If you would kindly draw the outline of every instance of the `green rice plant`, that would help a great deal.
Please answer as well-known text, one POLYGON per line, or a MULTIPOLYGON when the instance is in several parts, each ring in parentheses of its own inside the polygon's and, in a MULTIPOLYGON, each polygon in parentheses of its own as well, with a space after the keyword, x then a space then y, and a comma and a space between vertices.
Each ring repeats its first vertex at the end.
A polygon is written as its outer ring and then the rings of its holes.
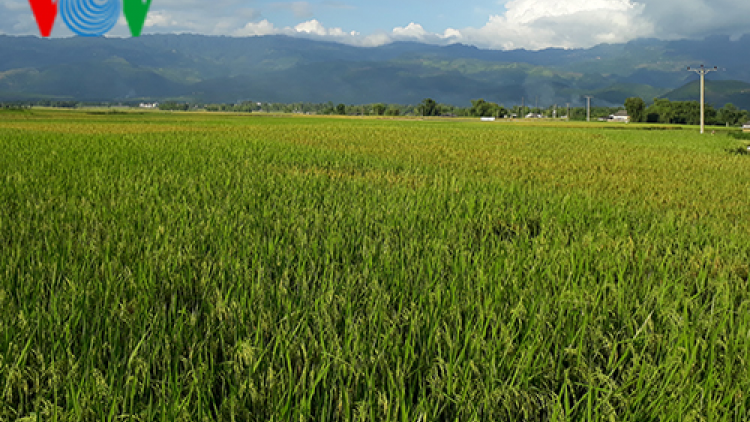
POLYGON ((585 126, 568 127, 417 121, 149 113, 106 115, 36 110, 32 115, 2 115, 0 127, 0 420, 109 421, 594 421, 737 421, 750 419, 750 313, 750 202, 750 164, 746 157, 725 152, 737 142, 728 136, 702 137, 689 131, 641 131, 585 126))

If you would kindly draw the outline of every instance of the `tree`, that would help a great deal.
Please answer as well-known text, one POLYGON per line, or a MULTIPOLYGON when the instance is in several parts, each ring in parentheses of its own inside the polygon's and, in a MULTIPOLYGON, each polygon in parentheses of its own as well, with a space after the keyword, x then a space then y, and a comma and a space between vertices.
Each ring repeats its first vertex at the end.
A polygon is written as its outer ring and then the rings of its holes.
POLYGON ((386 110, 387 109, 385 105, 381 103, 377 103, 379 104, 373 104, 372 107, 373 113, 378 116, 382 116, 385 114, 386 110))
POLYGON ((401 113, 400 109, 398 107, 391 105, 393 106, 389 107, 385 114, 387 116, 399 116, 401 113))
POLYGON ((471 100, 472 106, 469 112, 471 116, 480 117, 501 117, 507 113, 507 110, 503 107, 495 103, 485 101, 484 99, 479 99, 477 100, 471 100))
POLYGON ((727 103, 718 111, 718 115, 717 117, 719 122, 734 126, 735 125, 744 123, 746 121, 747 115, 745 111, 741 110, 731 103, 727 103))
POLYGON ((338 104, 336 107, 336 111, 338 115, 346 115, 346 108, 345 104, 338 104))
POLYGON ((739 119, 737 123, 739 125, 743 125, 747 122, 750 115, 747 110, 742 110, 740 114, 739 119))
POLYGON ((182 104, 180 104, 173 102, 165 102, 167 103, 162 103, 158 106, 160 110, 175 111, 186 111, 190 109, 190 104, 186 103, 182 104))
MULTIPOLYGON (((646 122, 653 122, 677 124, 698 125, 700 122, 700 103, 697 101, 677 101, 673 102, 667 99, 655 99, 653 104, 646 109, 646 122)), ((705 107, 705 121, 707 125, 716 124, 722 122, 717 117, 717 112, 715 108, 708 103, 705 107)))
POLYGON ((625 104, 624 104, 629 116, 631 122, 641 122, 645 121, 645 117, 646 104, 644 100, 638 97, 631 97, 626 99, 625 104))
POLYGON ((648 122, 661 123, 672 123, 675 116, 675 111, 672 103, 667 99, 661 99, 655 98, 653 103, 646 111, 648 122))
POLYGON ((437 103, 431 98, 425 98, 422 102, 418 107, 419 113, 423 116, 440 116, 440 110, 437 103))

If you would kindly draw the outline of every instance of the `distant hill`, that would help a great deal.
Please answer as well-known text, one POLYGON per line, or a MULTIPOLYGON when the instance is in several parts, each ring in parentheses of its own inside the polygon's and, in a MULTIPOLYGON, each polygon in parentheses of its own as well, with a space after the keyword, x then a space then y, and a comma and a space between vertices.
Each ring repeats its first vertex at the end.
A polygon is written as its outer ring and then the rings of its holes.
POLYGON ((669 91, 669 88, 659 88, 644 84, 624 83, 618 83, 603 89, 597 90, 592 92, 593 96, 598 99, 617 104, 624 103, 624 99, 631 97, 639 97, 644 99, 645 101, 650 102, 654 99, 669 91))
MULTIPOLYGON (((712 81, 730 80, 750 82, 750 58, 738 53, 750 39, 746 36, 734 41, 722 36, 689 42, 643 39, 624 44, 606 44, 587 49, 564 49, 497 51, 462 45, 438 46, 409 42, 400 42, 373 48, 362 48, 328 42, 282 36, 239 38, 192 35, 151 35, 137 38, 78 38, 52 39, 0 36, 0 101, 47 98, 98 101, 147 100, 186 100, 208 102, 233 102, 247 100, 269 102, 325 102, 364 103, 377 102, 415 104, 428 96, 446 104, 467 105, 472 98, 483 98, 510 106, 522 102, 544 106, 569 103, 581 105, 581 95, 594 95, 597 105, 619 105, 629 96, 640 96, 649 101, 661 95, 678 95, 679 87, 698 78, 684 69, 703 63, 728 68, 725 72, 711 74, 712 81)), ((717 95, 715 101, 736 100, 735 94, 717 95)))
MULTIPOLYGON (((750 83, 741 81, 720 81, 707 81, 706 86, 706 103, 711 104, 718 108, 729 102, 742 109, 750 110, 750 83)), ((694 81, 667 93, 661 97, 674 101, 697 101, 700 97, 700 81, 694 81)))

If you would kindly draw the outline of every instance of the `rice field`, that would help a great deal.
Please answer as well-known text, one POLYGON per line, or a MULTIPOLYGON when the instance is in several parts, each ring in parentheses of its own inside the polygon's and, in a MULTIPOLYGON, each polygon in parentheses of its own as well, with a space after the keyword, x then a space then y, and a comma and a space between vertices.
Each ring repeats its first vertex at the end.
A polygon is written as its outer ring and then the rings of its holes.
POLYGON ((0 114, 0 421, 749 421, 750 417, 750 156, 743 152, 749 144, 721 134, 701 137, 695 130, 639 130, 639 126, 556 125, 203 114, 96 114, 81 112, 34 111, 0 114))

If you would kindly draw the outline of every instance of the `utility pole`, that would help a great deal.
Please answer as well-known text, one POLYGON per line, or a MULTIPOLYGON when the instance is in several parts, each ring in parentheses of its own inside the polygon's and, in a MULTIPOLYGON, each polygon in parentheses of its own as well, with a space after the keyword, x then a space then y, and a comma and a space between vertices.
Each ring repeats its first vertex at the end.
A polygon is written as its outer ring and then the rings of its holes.
POLYGON ((567 113, 566 118, 568 122, 570 119, 570 103, 566 103, 567 109, 567 113))
POLYGON ((587 100, 587 122, 590 122, 590 118, 591 102, 592 96, 585 96, 585 97, 587 100))
POLYGON ((522 102, 521 109, 520 113, 519 118, 524 118, 525 116, 525 97, 522 97, 522 102))
POLYGON ((703 64, 697 69, 693 69, 689 66, 686 70, 695 72, 700 75, 700 120, 700 133, 704 135, 705 123, 705 75, 713 71, 718 71, 716 65, 713 69, 709 68, 705 68, 703 64))

